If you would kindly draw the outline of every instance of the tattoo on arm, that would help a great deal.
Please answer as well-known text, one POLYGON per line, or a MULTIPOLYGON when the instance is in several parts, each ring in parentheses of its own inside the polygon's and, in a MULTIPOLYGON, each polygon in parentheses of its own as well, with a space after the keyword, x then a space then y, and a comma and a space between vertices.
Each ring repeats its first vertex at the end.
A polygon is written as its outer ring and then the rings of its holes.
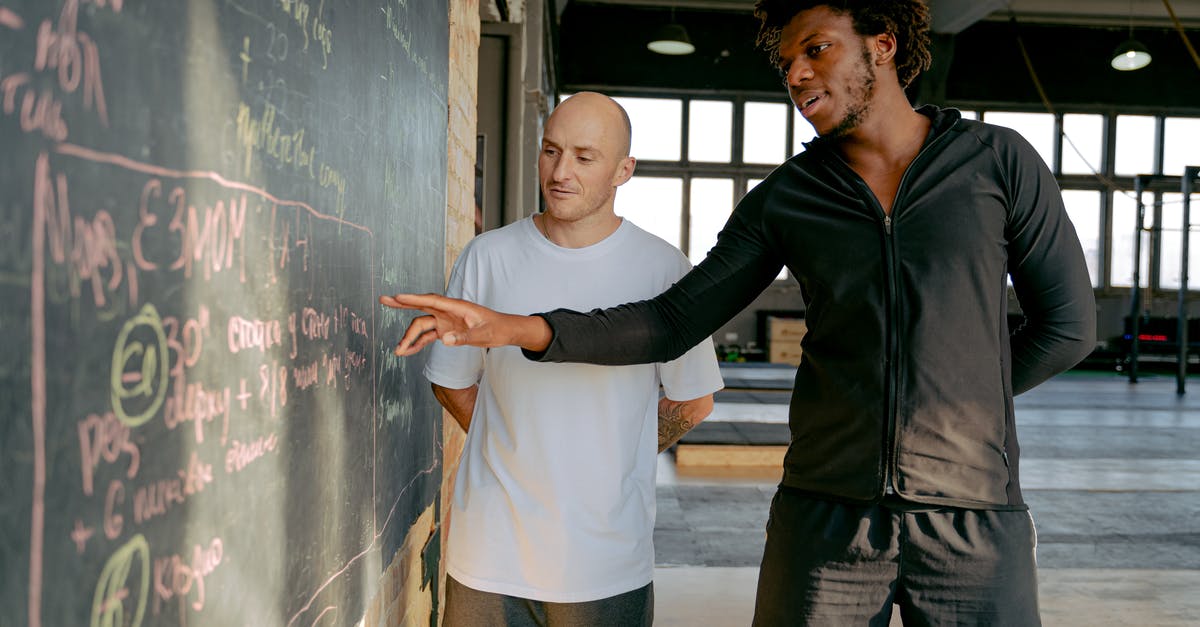
POLYGON ((662 452, 674 444, 695 425, 684 415, 684 403, 666 402, 659 405, 658 420, 658 451, 662 452))

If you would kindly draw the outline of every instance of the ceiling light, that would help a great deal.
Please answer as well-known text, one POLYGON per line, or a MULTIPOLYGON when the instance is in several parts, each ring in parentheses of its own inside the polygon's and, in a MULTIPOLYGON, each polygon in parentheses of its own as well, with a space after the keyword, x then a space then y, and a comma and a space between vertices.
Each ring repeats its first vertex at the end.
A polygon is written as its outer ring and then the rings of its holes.
POLYGON ((647 48, 656 53, 667 55, 685 55, 693 53, 695 49, 686 31, 682 25, 672 23, 661 27, 655 31, 651 41, 647 44, 647 48))
POLYGON ((1148 65, 1151 61, 1151 56, 1147 48, 1133 37, 1133 0, 1130 0, 1129 11, 1129 36, 1127 40, 1117 47, 1114 52, 1110 63, 1113 68, 1120 71, 1131 71, 1140 69, 1148 65))
POLYGON ((1115 49, 1110 65, 1115 69, 1122 71, 1131 71, 1140 69, 1148 65, 1152 58, 1147 48, 1135 39, 1130 38, 1115 49))

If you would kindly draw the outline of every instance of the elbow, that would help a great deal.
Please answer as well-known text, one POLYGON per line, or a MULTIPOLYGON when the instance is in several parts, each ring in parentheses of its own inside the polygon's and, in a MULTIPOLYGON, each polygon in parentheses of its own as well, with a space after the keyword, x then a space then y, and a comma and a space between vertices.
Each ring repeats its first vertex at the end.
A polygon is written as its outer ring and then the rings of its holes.
POLYGON ((1093 306, 1084 311, 1082 316, 1075 326, 1075 358, 1070 366, 1074 366, 1087 357, 1097 348, 1097 319, 1095 307, 1093 306))

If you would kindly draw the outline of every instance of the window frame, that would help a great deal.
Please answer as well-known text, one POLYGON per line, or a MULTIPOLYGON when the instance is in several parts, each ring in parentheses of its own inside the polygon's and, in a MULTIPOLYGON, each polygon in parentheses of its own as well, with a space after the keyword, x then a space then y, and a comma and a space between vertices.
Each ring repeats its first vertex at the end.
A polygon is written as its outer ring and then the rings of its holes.
MULTIPOLYGON (((1135 176, 1115 174, 1117 116, 1140 115, 1154 117, 1154 172, 1143 173, 1154 176, 1145 187, 1146 211, 1153 211, 1156 225, 1161 224, 1162 194, 1180 192, 1182 175, 1163 175, 1166 118, 1200 118, 1200 109, 1170 110, 1128 107, 1072 105, 1054 111, 1053 163, 1048 163, 1061 190, 1100 191, 1098 283, 1094 288, 1098 297, 1127 296, 1132 287, 1112 285, 1113 227, 1114 193, 1133 195, 1135 176), (1062 173, 1063 151, 1071 149, 1063 139, 1063 118, 1073 114, 1102 115, 1100 168, 1097 174, 1066 174, 1062 173)), ((677 177, 683 180, 683 206, 679 240, 685 255, 690 253, 691 178, 733 178, 734 206, 748 190, 748 180, 764 178, 780 164, 750 164, 743 162, 746 102, 784 102, 787 106, 785 147, 789 158, 797 153, 795 142, 795 125, 804 122, 783 92, 729 92, 709 90, 677 90, 606 88, 606 93, 620 97, 678 99, 682 102, 680 159, 676 161, 639 160, 636 175, 677 177), (719 100, 733 103, 731 158, 728 163, 692 162, 687 158, 690 127, 690 103, 698 100, 719 100)), ((1163 298, 1176 294, 1178 290, 1161 288, 1161 231, 1152 231, 1149 238, 1143 241, 1143 248, 1149 256, 1149 275, 1141 278, 1141 288, 1150 290, 1152 298, 1163 298)), ((976 101, 949 101, 946 106, 973 112, 986 123, 989 112, 1048 113, 1044 107, 1028 104, 976 101)), ((1193 192, 1192 231, 1200 233, 1200 193, 1193 192)), ((1189 277, 1189 297, 1200 293, 1200 277, 1189 277)), ((1200 256, 1200 241, 1196 241, 1190 253, 1200 256)))

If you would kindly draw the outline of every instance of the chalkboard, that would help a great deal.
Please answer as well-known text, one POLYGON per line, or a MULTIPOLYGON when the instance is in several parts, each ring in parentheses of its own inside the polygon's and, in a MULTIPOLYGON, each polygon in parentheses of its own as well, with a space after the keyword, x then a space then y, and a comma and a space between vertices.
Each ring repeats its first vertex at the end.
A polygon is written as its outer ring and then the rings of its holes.
POLYGON ((437 586, 437 526, 415 522, 438 508, 441 414, 416 363, 390 356, 407 319, 376 304, 381 292, 442 289, 447 130, 448 20, 445 1, 392 0, 0 0, 0 625, 352 625, 362 619, 399 550, 415 545, 422 586, 437 586))

